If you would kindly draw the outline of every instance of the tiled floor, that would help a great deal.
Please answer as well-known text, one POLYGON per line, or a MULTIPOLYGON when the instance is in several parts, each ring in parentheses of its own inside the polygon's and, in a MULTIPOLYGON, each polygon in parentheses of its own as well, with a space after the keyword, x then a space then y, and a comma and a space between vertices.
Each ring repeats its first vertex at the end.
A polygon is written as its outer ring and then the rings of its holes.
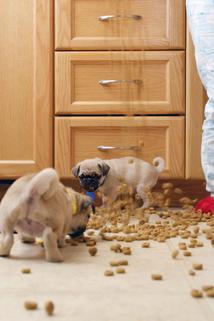
POLYGON ((39 245, 30 245, 22 244, 17 239, 13 248, 11 258, 0 258, 0 320, 14 321, 37 320, 45 320, 49 318, 44 311, 44 303, 48 300, 52 300, 55 304, 55 315, 51 318, 55 320, 96 321, 204 321, 213 321, 214 311, 214 298, 208 298, 196 299, 191 297, 190 292, 192 288, 199 288, 203 285, 214 284, 214 249, 201 234, 200 238, 206 245, 202 248, 191 249, 192 257, 184 257, 181 253, 176 261, 171 258, 171 251, 177 247, 178 239, 171 239, 164 243, 150 242, 151 248, 141 248, 142 240, 126 244, 132 248, 133 255, 127 256, 110 251, 111 242, 99 239, 97 243, 98 253, 94 258, 88 255, 86 244, 80 244, 76 247, 68 245, 63 251, 65 259, 65 263, 49 263, 44 260, 43 248, 39 245), (115 259, 127 259, 130 264, 126 267, 126 274, 116 274, 112 277, 104 277, 104 271, 110 268, 109 262, 115 259), (26 311, 23 305, 25 300, 34 300, 38 302, 40 308, 35 311, 26 311), (191 276, 187 273, 193 262, 203 263, 204 270, 196 272, 196 276, 191 276), (160 273, 164 276, 162 281, 151 281, 151 273, 160 273), (28 266, 32 270, 32 274, 22 274, 21 269, 28 266))

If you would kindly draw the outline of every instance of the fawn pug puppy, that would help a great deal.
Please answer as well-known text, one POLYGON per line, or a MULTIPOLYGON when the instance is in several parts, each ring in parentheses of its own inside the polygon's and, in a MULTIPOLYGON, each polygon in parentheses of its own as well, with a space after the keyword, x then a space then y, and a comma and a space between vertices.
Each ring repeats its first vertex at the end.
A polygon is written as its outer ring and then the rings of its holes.
POLYGON ((121 184, 121 180, 125 182, 127 185, 132 187, 143 201, 143 208, 149 208, 150 202, 146 192, 155 185, 158 179, 159 173, 164 171, 165 163, 162 157, 156 157, 153 161, 153 165, 150 164, 140 159, 133 157, 123 157, 123 158, 103 160, 98 158, 87 159, 77 164, 72 170, 73 176, 78 177, 82 187, 88 191, 94 191, 99 190, 103 195, 103 204, 109 199, 113 201, 117 198, 119 185, 121 184))
POLYGON ((13 234, 14 230, 20 233, 23 241, 33 242, 35 237, 43 237, 46 259, 52 262, 62 262, 63 258, 58 248, 64 246, 65 238, 66 234, 71 231, 75 231, 80 228, 84 230, 89 218, 91 210, 91 202, 90 198, 74 191, 70 188, 66 188, 59 180, 58 176, 55 170, 51 168, 47 168, 36 174, 28 175, 20 178, 13 183, 6 193, 1 202, 0 207, 0 256, 9 256, 13 242, 13 234))

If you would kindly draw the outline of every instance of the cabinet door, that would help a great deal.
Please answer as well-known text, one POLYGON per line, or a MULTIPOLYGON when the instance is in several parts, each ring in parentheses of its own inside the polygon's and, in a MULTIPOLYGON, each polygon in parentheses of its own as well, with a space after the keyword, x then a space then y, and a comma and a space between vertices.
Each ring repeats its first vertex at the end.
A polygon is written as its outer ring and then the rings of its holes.
POLYGON ((51 118, 52 112, 52 58, 51 54, 52 48, 52 0, 0 0, 0 19, 1 23, 0 32, 0 41, 1 45, 0 54, 0 178, 12 178, 52 165, 52 122, 51 118))
POLYGON ((149 51, 143 52, 139 51, 129 52, 109 52, 100 51, 96 52, 55 52, 55 110, 58 115, 63 114, 172 114, 181 114, 185 113, 185 54, 183 51, 149 51))
POLYGON ((64 177, 71 177, 71 168, 80 161, 89 158, 97 157, 105 159, 132 156, 151 162, 155 157, 160 156, 164 158, 166 162, 166 168, 160 177, 180 178, 184 178, 184 116, 170 116, 116 117, 88 117, 55 117, 55 166, 60 175, 64 177))
POLYGON ((122 49, 168 49, 172 48, 180 49, 185 47, 185 0, 121 0, 123 1, 114 0, 55 0, 55 39, 56 49, 89 50, 122 49))

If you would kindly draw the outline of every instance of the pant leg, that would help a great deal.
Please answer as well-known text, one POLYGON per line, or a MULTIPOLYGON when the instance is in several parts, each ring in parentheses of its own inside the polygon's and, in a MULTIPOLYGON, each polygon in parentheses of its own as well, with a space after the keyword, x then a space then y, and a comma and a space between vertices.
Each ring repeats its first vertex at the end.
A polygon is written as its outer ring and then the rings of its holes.
POLYGON ((187 13, 189 26, 195 47, 195 54, 198 71, 203 84, 207 91, 208 101, 205 107, 205 119, 203 124, 203 128, 201 152, 202 165, 206 181, 206 188, 214 197, 214 0, 186 0, 187 13))

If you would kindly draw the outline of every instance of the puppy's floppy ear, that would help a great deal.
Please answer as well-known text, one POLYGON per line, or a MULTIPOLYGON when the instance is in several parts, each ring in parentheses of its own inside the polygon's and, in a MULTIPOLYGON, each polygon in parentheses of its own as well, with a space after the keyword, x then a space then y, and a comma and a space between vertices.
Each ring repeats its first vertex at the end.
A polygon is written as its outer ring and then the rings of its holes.
POLYGON ((71 169, 73 170, 71 170, 73 175, 76 177, 78 177, 78 175, 80 170, 80 166, 78 163, 76 166, 71 169))
POLYGON ((102 164, 98 164, 99 169, 101 170, 103 175, 106 176, 108 173, 110 169, 109 165, 108 165, 104 162, 100 163, 102 164))

